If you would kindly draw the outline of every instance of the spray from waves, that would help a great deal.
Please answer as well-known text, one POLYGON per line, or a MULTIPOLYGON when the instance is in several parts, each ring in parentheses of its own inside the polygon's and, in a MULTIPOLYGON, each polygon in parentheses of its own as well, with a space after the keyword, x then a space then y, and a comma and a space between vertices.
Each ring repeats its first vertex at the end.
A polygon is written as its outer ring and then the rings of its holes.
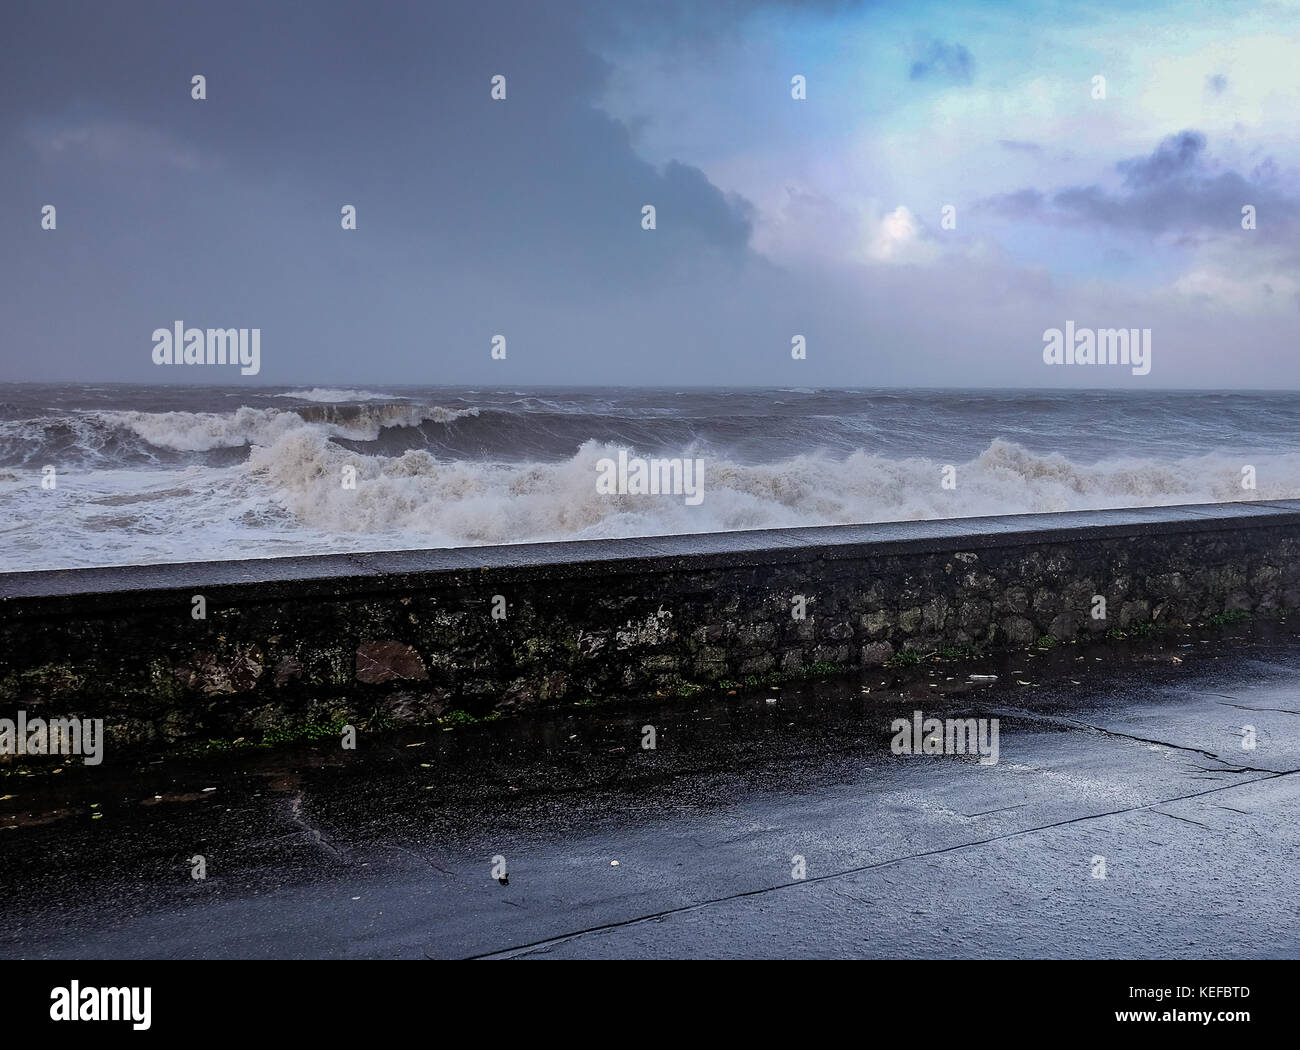
POLYGON ((323 405, 298 409, 295 413, 309 423, 324 424, 331 435, 358 441, 375 441, 382 431, 391 428, 415 428, 427 423, 449 424, 458 420, 477 417, 480 413, 477 408, 454 409, 436 405, 402 404, 401 405, 363 406, 323 405))
POLYGON ((590 441, 563 462, 498 463, 438 460, 425 450, 409 450, 399 456, 372 456, 342 448, 314 429, 296 429, 253 451, 246 467, 303 526, 327 535, 354 537, 353 545, 404 538, 411 546, 489 544, 526 541, 728 531, 762 528, 1263 499, 1295 498, 1300 492, 1300 452, 1260 458, 1258 492, 1240 488, 1240 460, 1211 455, 1174 460, 1118 459, 1083 466, 1059 454, 1041 455, 999 438, 971 461, 957 465, 958 488, 944 491, 939 483, 942 463, 921 457, 892 459, 860 451, 843 458, 810 453, 767 464, 749 465, 705 455, 704 503, 691 508, 678 496, 598 495, 595 485, 598 459, 617 456, 618 446, 590 441), (345 489, 339 482, 346 465, 356 469, 356 489, 345 489))
POLYGON ((363 390, 327 388, 316 387, 308 390, 297 390, 277 394, 275 397, 322 403, 357 403, 371 401, 400 400, 400 396, 363 390))

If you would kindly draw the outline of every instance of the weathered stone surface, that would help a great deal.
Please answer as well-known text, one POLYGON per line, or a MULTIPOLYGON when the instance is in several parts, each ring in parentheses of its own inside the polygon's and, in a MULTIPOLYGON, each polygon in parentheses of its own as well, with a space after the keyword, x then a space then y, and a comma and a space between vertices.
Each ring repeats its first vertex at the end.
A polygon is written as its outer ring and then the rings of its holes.
POLYGON ((1002 620, 1000 626, 1007 643, 1013 646, 1027 646, 1036 640, 1038 636, 1033 622, 1021 616, 1011 616, 1002 620))
POLYGON ((568 694, 570 687, 570 681, 569 676, 563 673, 553 673, 545 676, 541 681, 538 692, 539 699, 544 702, 562 699, 568 694))
POLYGON ((301 677, 303 673, 302 663, 293 657, 283 657, 276 665, 274 673, 274 681, 276 686, 282 686, 301 677))
POLYGON ((1144 600, 1134 601, 1124 602, 1121 608, 1119 619, 1119 625, 1121 629, 1126 629, 1137 623, 1150 621, 1151 609, 1150 603, 1144 600))
POLYGON ((751 533, 703 537, 655 537, 653 556, 642 541, 528 546, 460 552, 414 552, 317 559, 0 575, 0 717, 12 717, 15 708, 104 717, 109 739, 123 746, 276 732, 345 715, 363 721, 376 712, 400 723, 460 712, 479 718, 550 703, 585 704, 651 696, 686 697, 729 680, 879 665, 904 648, 923 653, 963 644, 1031 646, 1046 634, 1064 643, 1077 636, 1206 619, 1231 610, 1262 611, 1300 608, 1300 503, 1269 506, 1123 511, 986 520, 956 535, 951 522, 782 531, 770 543, 751 533), (223 588, 219 614, 199 623, 183 615, 191 594, 223 588), (489 614, 492 594, 507 594, 509 617, 495 621, 489 614), (793 618, 794 596, 805 598, 806 619, 793 618), (1094 595, 1105 599, 1106 618, 1093 618, 1094 595))
POLYGON ((1079 632, 1077 617, 1067 613, 1062 613, 1051 621, 1048 632, 1053 638, 1059 641, 1065 641, 1073 639, 1079 632))
POLYGON ((846 623, 836 623, 827 628, 825 638, 835 641, 842 641, 852 639, 853 635, 853 629, 851 625, 846 623))
POLYGON ((780 669, 784 672, 790 673, 802 670, 805 666, 803 651, 796 649, 784 652, 781 658, 780 669))
POLYGON ((812 652, 813 664, 830 665, 838 667, 845 667, 849 666, 850 647, 846 645, 834 646, 824 645, 816 647, 812 652))
POLYGON ((725 657, 714 659, 697 658, 692 665, 693 674, 696 678, 705 681, 714 681, 725 677, 727 673, 727 662, 725 657))
POLYGON ((882 666, 894 655, 894 647, 888 642, 874 642, 862 647, 860 661, 863 666, 868 667, 882 666))
POLYGON ((255 645, 245 644, 215 652, 196 650, 177 670, 177 677, 188 687, 209 696, 247 692, 256 685, 263 671, 260 653, 255 645))
POLYGON ((861 617, 863 628, 869 636, 875 637, 888 633, 893 623, 893 617, 888 610, 876 610, 861 617))
POLYGON ((427 722, 439 716, 446 709, 445 694, 441 689, 425 692, 398 692, 387 695, 379 703, 378 710, 398 725, 417 724, 427 722))
POLYGON ((942 629, 946 620, 948 612, 948 599, 941 595, 932 599, 923 606, 922 621, 922 627, 928 632, 934 633, 942 629))
POLYGON ((424 664, 417 652, 410 646, 394 640, 384 640, 363 643, 356 650, 356 678, 361 683, 376 684, 394 680, 425 680, 429 677, 424 664))
POLYGON ((991 606, 989 602, 980 598, 974 598, 962 602, 959 609, 958 622, 965 631, 972 632, 978 632, 986 628, 989 622, 991 606))

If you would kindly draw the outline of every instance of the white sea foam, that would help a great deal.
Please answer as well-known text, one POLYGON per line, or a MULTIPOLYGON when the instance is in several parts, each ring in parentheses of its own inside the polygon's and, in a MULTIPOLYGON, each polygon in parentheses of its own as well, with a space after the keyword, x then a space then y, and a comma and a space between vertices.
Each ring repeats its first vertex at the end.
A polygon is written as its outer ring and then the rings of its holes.
POLYGON ((134 411, 103 413, 108 421, 125 427, 156 447, 188 452, 208 451, 217 448, 238 447, 251 444, 270 444, 285 433, 304 426, 303 419, 292 412, 269 409, 257 409, 244 406, 231 413, 208 413, 176 412, 154 413, 134 411))
MULTIPOLYGON (((267 444, 253 448, 246 463, 217 468, 192 465, 180 470, 109 470, 66 476, 54 494, 29 481, 5 483, 6 528, 0 569, 259 557, 338 551, 722 531, 774 527, 1299 497, 1300 453, 1256 457, 1258 491, 1240 488, 1240 459, 1213 455, 1170 460, 1118 459, 1085 465, 996 439, 978 456, 957 466, 957 489, 941 489, 939 461, 920 457, 893 459, 861 452, 842 458, 809 454, 757 466, 706 455, 705 499, 695 508, 678 499, 596 493, 596 461, 617 454, 616 446, 588 441, 573 457, 557 462, 509 463, 438 459, 421 449, 394 456, 363 455, 330 442, 327 427, 263 422, 267 444), (344 489, 339 481, 345 464, 357 469, 356 490, 344 489), (51 505, 57 500, 59 529, 49 528, 51 505)), ((196 445, 214 438, 200 427, 173 436, 196 445)))
POLYGON ((1260 458, 1258 490, 1242 490, 1239 459, 1206 455, 1178 460, 1118 459, 1083 466, 1059 454, 1039 455, 1005 440, 994 440, 975 460, 957 465, 957 488, 941 488, 941 462, 920 457, 891 459, 859 451, 843 459, 809 453, 770 464, 748 465, 708 456, 704 503, 692 508, 679 499, 597 494, 594 483, 599 458, 618 455, 616 446, 587 441, 573 458, 560 462, 514 464, 438 460, 425 451, 409 451, 398 457, 367 456, 341 448, 314 432, 299 429, 252 453, 248 468, 269 486, 304 525, 327 532, 359 535, 396 533, 437 544, 476 544, 582 537, 609 537, 1170 504, 1290 498, 1300 495, 1300 453, 1260 458), (343 489, 338 480, 345 464, 356 468, 357 490, 343 489))

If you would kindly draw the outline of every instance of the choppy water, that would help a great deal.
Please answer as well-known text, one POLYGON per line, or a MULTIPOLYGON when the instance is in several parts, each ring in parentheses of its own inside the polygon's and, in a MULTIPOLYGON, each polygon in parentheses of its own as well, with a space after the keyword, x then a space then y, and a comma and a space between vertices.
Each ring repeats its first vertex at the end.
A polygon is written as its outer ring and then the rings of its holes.
POLYGON ((1284 393, 806 390, 561 390, 497 391, 407 387, 365 390, 0 385, 0 569, 8 570, 673 533, 1300 496, 1300 396, 1284 393), (704 500, 696 507, 675 496, 603 495, 596 490, 597 462, 623 449, 631 455, 698 458, 704 461, 704 500), (340 479, 344 465, 356 467, 357 488, 345 490, 340 479), (956 466, 956 489, 941 487, 941 467, 956 466), (40 486, 44 466, 56 467, 56 488, 40 486), (1257 489, 1241 487, 1246 464, 1256 471, 1257 489))

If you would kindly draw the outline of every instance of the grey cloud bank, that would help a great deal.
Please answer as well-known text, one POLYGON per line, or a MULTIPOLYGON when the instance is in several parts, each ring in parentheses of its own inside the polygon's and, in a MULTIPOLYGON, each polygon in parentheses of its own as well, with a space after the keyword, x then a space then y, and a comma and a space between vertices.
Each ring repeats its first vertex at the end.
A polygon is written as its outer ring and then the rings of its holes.
MULTIPOLYGON (((936 203, 910 202, 913 241, 931 254, 852 262, 772 257, 754 248, 763 205, 687 158, 654 164, 639 154, 628 126, 598 107, 613 69, 602 42, 642 39, 687 61, 744 43, 752 18, 779 15, 794 26, 875 14, 856 4, 733 3, 703 10, 691 4, 311 4, 19 3, 0 10, 0 32, 14 44, 0 75, 0 234, 11 248, 0 259, 5 325, 0 380, 163 381, 149 356, 160 317, 201 327, 261 329, 260 383, 730 384, 929 384, 940 366, 947 382, 1033 386, 1075 381, 1041 369, 1039 335, 1056 318, 1156 329, 1169 370, 1161 385, 1270 385, 1226 366, 1219 337, 1272 346, 1296 318, 1224 311, 1223 300, 1177 301, 1149 282, 1107 287, 1016 263, 980 226, 982 209, 965 209, 959 234, 944 237, 936 203), (808 336, 808 360, 793 363, 787 351, 793 334, 808 336), (489 341, 500 332, 510 340, 507 361, 492 361, 489 341), (508 99, 490 98, 489 77, 507 76, 508 99), (42 205, 57 205, 57 230, 40 228, 42 205), (356 230, 340 229, 340 207, 357 207, 356 230), (207 98, 190 98, 193 74, 206 76, 207 98), (656 229, 641 228, 643 205, 655 205, 656 229)), ((1066 221, 1120 230, 1205 232, 1245 195, 1268 217, 1257 239, 1274 247, 1294 224, 1295 200, 1265 166, 1248 176, 1206 165, 1206 136, 1187 130, 1120 168, 1118 189, 1086 182, 1059 191, 1008 189, 992 216, 1048 227, 1066 221)), ((910 66, 896 72, 899 104, 937 86, 965 91, 975 71, 972 49, 936 34, 921 37, 910 66)), ((869 245, 876 234, 831 200, 846 245, 869 245)), ((771 70, 774 96, 788 98, 788 78, 808 56, 792 45, 786 64, 771 70)), ((808 161, 774 136, 751 145, 795 169, 808 161)), ((1039 147, 995 134, 990 140, 1032 163, 1039 147)), ((1286 382, 1300 380, 1300 365, 1278 358, 1286 382)))

